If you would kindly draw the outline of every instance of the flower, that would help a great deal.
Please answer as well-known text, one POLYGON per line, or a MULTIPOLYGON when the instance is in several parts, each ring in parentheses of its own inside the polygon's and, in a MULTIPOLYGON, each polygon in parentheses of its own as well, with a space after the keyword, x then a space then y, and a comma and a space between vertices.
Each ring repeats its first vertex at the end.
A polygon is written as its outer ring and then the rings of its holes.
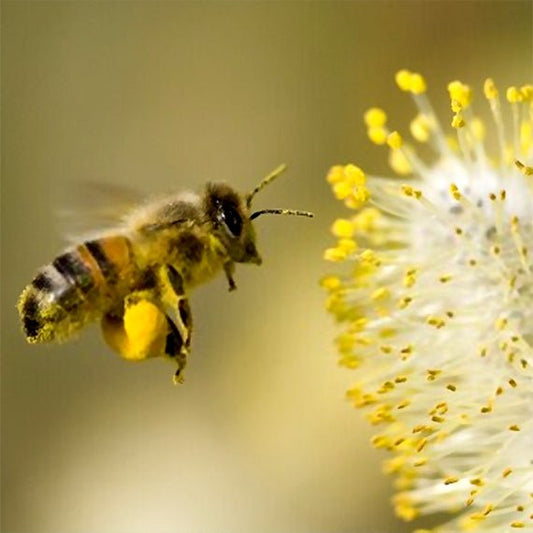
POLYGON ((481 530, 498 532, 533 526, 533 167, 533 86, 510 87, 506 94, 511 116, 505 113, 494 83, 489 78, 483 89, 493 117, 490 128, 474 115, 471 87, 455 80, 448 85, 455 139, 447 139, 426 95, 426 82, 421 75, 403 69, 395 75, 398 87, 411 94, 419 112, 409 126, 412 138, 431 147, 436 156, 433 163, 424 161, 398 131, 389 131, 385 111, 373 107, 364 115, 370 140, 390 147, 389 161, 397 177, 368 176, 356 165, 334 166, 327 175, 335 196, 355 212, 334 222, 331 230, 338 243, 324 252, 327 260, 342 264, 338 273, 324 277, 321 283, 327 292, 326 308, 344 328, 336 340, 341 364, 353 370, 357 381, 346 395, 355 406, 366 409, 368 420, 382 430, 373 437, 373 445, 393 453, 384 470, 396 476, 395 511, 405 521, 430 513, 453 512, 452 519, 436 529, 440 531, 481 530), (485 128, 495 132, 495 153, 491 154, 484 140, 485 128))

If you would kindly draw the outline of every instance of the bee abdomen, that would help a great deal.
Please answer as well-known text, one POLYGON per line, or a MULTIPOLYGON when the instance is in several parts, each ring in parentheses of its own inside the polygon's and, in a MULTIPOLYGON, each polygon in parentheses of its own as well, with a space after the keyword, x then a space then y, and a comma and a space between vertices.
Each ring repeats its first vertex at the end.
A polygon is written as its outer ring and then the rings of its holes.
POLYGON ((27 340, 31 342, 61 341, 66 339, 89 322, 99 317, 105 310, 106 305, 111 301, 118 286, 127 283, 129 279, 131 258, 130 245, 126 237, 114 236, 85 242, 59 256, 50 264, 42 268, 21 295, 18 306, 27 340))

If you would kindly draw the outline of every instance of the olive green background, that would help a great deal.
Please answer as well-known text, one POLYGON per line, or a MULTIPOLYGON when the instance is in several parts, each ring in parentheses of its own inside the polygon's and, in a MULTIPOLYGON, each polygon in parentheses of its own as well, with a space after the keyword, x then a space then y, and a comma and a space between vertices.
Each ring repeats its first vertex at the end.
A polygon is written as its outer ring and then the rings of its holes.
POLYGON ((393 74, 404 66, 426 74, 431 98, 446 124, 450 112, 444 84, 456 77, 475 86, 478 107, 487 107, 480 94, 484 78, 491 75, 500 86, 531 82, 533 9, 531 1, 509 2, 2 2, 2 533, 324 532, 397 532, 411 529, 395 519, 389 503, 393 481, 380 473, 382 456, 368 445, 372 429, 342 397, 354 376, 337 366, 332 339, 336 330, 325 310, 317 279, 332 267, 321 261, 332 219, 345 211, 332 197, 324 178, 330 164, 354 161, 369 171, 386 172, 386 152, 366 141, 361 114, 375 103, 389 109, 392 127, 405 130, 413 109, 410 99, 395 88, 393 74), (172 367, 161 360, 129 365, 109 352, 93 326, 68 345, 30 346, 23 339, 14 307, 19 293, 40 265, 50 261, 63 247, 53 214, 63 193, 88 179, 133 186, 149 193, 200 187, 207 179, 228 180, 245 192, 281 161, 291 165, 287 174, 256 198, 256 207, 289 207, 313 210, 317 218, 263 217, 256 222, 264 265, 237 267, 237 291, 229 295, 223 276, 192 294, 195 327, 192 355, 183 387, 171 386, 172 367))

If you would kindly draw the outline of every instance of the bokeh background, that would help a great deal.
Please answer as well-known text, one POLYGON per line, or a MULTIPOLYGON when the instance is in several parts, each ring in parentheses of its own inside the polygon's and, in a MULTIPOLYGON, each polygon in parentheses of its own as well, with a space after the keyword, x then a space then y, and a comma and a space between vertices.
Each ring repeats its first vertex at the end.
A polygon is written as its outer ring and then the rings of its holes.
POLYGON ((391 481, 380 473, 382 456, 368 445, 371 429, 343 398, 353 376, 337 366, 332 340, 336 329, 323 309, 323 295, 316 282, 330 268, 321 260, 331 222, 343 209, 333 199, 324 178, 330 164, 356 161, 369 171, 386 171, 386 153, 366 141, 361 115, 369 105, 380 104, 390 111, 391 125, 405 129, 413 111, 410 99, 396 90, 392 75, 403 66, 426 74, 432 99, 446 122, 449 115, 445 84, 456 77, 475 86, 480 99, 483 79, 491 75, 500 86, 532 81, 532 1, 476 2, 40 2, 2 2, 2 533, 331 532, 400 532, 412 529, 396 520, 390 507, 391 481), (149 193, 200 187, 207 179, 228 180, 245 192, 281 161, 291 165, 286 175, 256 198, 256 207, 290 207, 314 210, 316 219, 264 217, 256 222, 265 266, 237 268, 238 291, 229 295, 223 277, 196 291, 192 298, 195 325, 194 348, 183 387, 171 386, 172 367, 161 360, 129 365, 110 353, 92 327, 77 340, 61 346, 29 346, 24 342, 14 307, 18 294, 40 265, 50 261, 63 245, 53 214, 62 192, 90 179, 131 186, 149 193))

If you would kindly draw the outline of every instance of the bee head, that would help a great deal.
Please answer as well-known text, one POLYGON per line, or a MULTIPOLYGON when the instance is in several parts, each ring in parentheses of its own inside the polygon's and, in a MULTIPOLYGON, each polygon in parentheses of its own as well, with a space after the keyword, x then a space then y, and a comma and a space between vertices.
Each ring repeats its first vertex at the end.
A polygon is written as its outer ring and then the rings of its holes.
POLYGON ((213 227, 214 232, 224 245, 233 261, 237 262, 261 264, 262 260, 256 248, 256 235, 251 221, 261 215, 266 214, 282 214, 313 217, 312 213, 304 211, 285 209, 267 209, 251 212, 251 206, 254 196, 275 179, 286 169, 286 165, 281 165, 264 178, 251 192, 243 196, 226 184, 222 183, 208 184, 205 199, 205 209, 213 227))
POLYGON ((205 211, 215 234, 223 244, 232 260, 236 262, 261 264, 262 260, 256 248, 256 236, 245 199, 231 187, 224 183, 208 183, 204 199, 205 205, 205 211))

